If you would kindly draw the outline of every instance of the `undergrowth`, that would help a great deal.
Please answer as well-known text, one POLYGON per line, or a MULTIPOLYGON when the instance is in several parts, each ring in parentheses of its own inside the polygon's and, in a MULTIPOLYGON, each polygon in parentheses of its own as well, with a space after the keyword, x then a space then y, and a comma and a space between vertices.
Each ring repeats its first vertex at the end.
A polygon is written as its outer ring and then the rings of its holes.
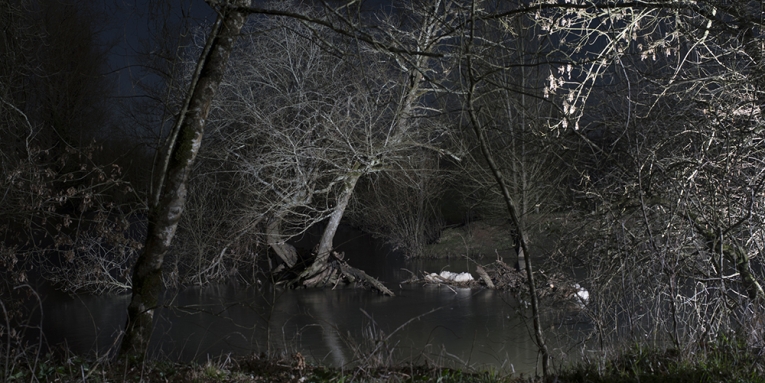
POLYGON ((5 382, 78 382, 101 383, 113 382, 132 383, 146 382, 221 383, 257 382, 276 383, 304 383, 387 382, 497 383, 519 381, 492 371, 472 372, 449 368, 406 365, 391 367, 368 368, 361 366, 350 369, 342 369, 306 364, 299 353, 288 357, 272 358, 261 355, 253 355, 237 358, 225 356, 217 360, 210 360, 206 363, 177 363, 165 361, 150 361, 134 364, 124 360, 117 360, 109 362, 95 362, 76 357, 63 358, 58 356, 39 357, 36 365, 25 363, 18 363, 5 377, 5 382))
MULTIPOLYGON (((0 350, 0 360, 4 366, 0 381, 11 383, 20 382, 42 382, 138 383, 147 382, 187 383, 292 382, 296 383, 393 382, 485 383, 532 383, 543 382, 541 378, 505 375, 497 371, 450 368, 430 365, 389 364, 385 365, 364 364, 349 368, 335 368, 308 363, 299 352, 269 356, 264 354, 235 357, 228 355, 202 363, 180 363, 163 360, 139 361, 121 358, 112 360, 105 357, 90 360, 67 352, 44 355, 33 354, 29 349, 8 356, 0 350)), ((654 383, 716 382, 765 383, 765 364, 760 350, 753 349, 743 340, 722 338, 713 343, 705 345, 692 353, 687 350, 665 349, 651 349, 637 344, 604 363, 581 363, 561 370, 554 376, 548 377, 547 382, 572 383, 654 383)))
POLYGON ((603 382, 626 383, 639 383, 666 382, 679 383, 718 382, 765 383, 765 360, 761 350, 751 349, 744 340, 722 337, 716 342, 705 345, 693 353, 685 352, 675 349, 653 349, 636 345, 601 366, 593 363, 582 363, 574 366, 559 374, 558 381, 574 383, 599 383, 603 382))

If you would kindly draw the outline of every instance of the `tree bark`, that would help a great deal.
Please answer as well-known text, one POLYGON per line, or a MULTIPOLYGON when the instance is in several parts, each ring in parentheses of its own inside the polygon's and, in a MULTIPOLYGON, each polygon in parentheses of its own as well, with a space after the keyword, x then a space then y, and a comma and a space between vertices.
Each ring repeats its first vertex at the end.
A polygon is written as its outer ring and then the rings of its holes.
POLYGON ((381 282, 362 271, 350 266, 344 261, 342 256, 333 251, 333 239, 352 196, 356 185, 363 172, 357 162, 349 172, 345 180, 343 189, 338 199, 334 210, 324 231, 319 244, 316 257, 310 267, 305 270, 292 282, 293 286, 300 284, 306 287, 318 287, 326 285, 333 285, 343 278, 349 282, 358 282, 365 283, 388 296, 396 296, 393 292, 384 286, 381 282))
POLYGON ((290 244, 286 243, 283 239, 281 233, 281 223, 283 218, 283 214, 277 214, 267 223, 266 230, 266 236, 268 244, 276 254, 285 264, 288 269, 294 267, 298 260, 298 256, 296 248, 290 244))
MULTIPOLYGON (((148 231, 145 246, 134 267, 132 278, 133 284, 131 301, 128 307, 128 317, 125 333, 121 347, 121 354, 133 355, 141 359, 145 355, 153 329, 154 312, 157 308, 162 285, 162 270, 163 260, 174 236, 186 199, 188 177, 201 144, 206 119, 214 96, 223 76, 225 66, 236 39, 246 19, 245 14, 224 6, 219 15, 222 21, 219 28, 212 30, 208 38, 212 40, 211 49, 200 57, 202 64, 198 79, 192 83, 188 108, 181 124, 178 139, 172 150, 164 177, 165 181, 159 199, 159 204, 150 209, 148 231)), ((251 0, 235 0, 233 6, 249 6, 251 0)))
MULTIPOLYGON (((745 248, 742 247, 736 239, 732 237, 725 243, 723 233, 726 231, 720 228, 711 231, 704 223, 700 221, 695 213, 687 212, 693 226, 700 235, 704 238, 707 247, 711 254, 719 254, 730 262, 734 264, 739 274, 742 285, 746 291, 747 295, 751 300, 765 302, 765 291, 757 280, 754 274, 751 270, 749 257, 745 248)), ((722 260, 719 266, 722 271, 722 260)))
POLYGON ((327 268, 327 264, 333 247, 333 239, 341 220, 353 194, 356 184, 362 173, 356 168, 360 165, 356 164, 347 177, 344 183, 344 187, 336 203, 335 208, 330 217, 329 221, 320 241, 316 257, 312 265, 308 268, 300 275, 299 279, 304 280, 307 287, 316 287, 317 279, 313 279, 311 283, 308 279, 322 272, 327 268))
POLYGON ((479 276, 484 282, 489 289, 494 289, 496 288, 487 272, 486 272, 484 268, 479 265, 476 267, 476 271, 479 276))

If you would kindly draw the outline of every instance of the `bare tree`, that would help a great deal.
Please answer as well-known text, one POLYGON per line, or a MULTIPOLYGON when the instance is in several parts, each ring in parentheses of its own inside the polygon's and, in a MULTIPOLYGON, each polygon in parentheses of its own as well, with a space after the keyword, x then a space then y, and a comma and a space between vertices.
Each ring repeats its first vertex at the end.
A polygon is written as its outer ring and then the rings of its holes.
POLYGON ((479 143, 479 147, 499 189, 512 222, 518 233, 517 241, 519 242, 525 263, 525 268, 531 303, 534 336, 541 354, 543 375, 547 376, 549 372, 549 354, 543 333, 539 311, 539 301, 536 289, 534 270, 531 260, 530 242, 523 220, 523 211, 518 203, 518 194, 513 194, 507 181, 489 146, 486 135, 486 128, 480 117, 477 102, 479 95, 479 89, 483 81, 477 62, 484 57, 480 50, 481 44, 477 41, 484 41, 478 29, 481 25, 477 23, 477 4, 473 3, 468 16, 472 22, 470 28, 465 31, 465 45, 464 49, 465 69, 465 91, 464 108, 466 112, 469 125, 472 129, 479 143))
POLYGON ((271 31, 254 35, 242 49, 243 55, 236 60, 225 83, 219 109, 213 116, 215 135, 210 141, 217 147, 209 152, 223 163, 233 163, 238 175, 242 177, 242 215, 240 227, 254 228, 261 223, 265 229, 260 231, 274 251, 289 268, 297 262, 297 252, 285 241, 326 220, 324 232, 316 248, 312 264, 297 278, 296 283, 312 286, 334 284, 339 273, 329 266, 333 252, 333 237, 362 177, 383 171, 393 171, 411 162, 408 158, 426 148, 436 147, 431 143, 440 137, 438 126, 427 127, 415 119, 424 110, 419 103, 424 92, 420 90, 420 80, 410 81, 409 77, 419 75, 403 73, 388 64, 387 57, 331 32, 307 28, 294 20, 258 20, 254 28, 271 31))
POLYGON ((575 256, 555 258, 572 267, 584 264, 594 295, 585 312, 593 319, 600 346, 614 339, 648 339, 660 348, 669 343, 683 351, 734 330, 736 320, 756 324, 762 305, 761 277, 752 265, 762 252, 759 212, 762 178, 760 152, 762 67, 751 39, 762 34, 761 5, 704 2, 646 6, 633 5, 611 13, 611 21, 605 21, 581 8, 569 19, 558 17, 541 18, 547 29, 574 34, 563 40, 580 47, 592 22, 617 22, 608 33, 594 32, 601 43, 589 53, 598 58, 583 66, 575 66, 573 76, 552 75, 548 91, 564 96, 562 105, 568 129, 580 139, 580 181, 575 188, 584 202, 577 207, 583 212, 575 256))
POLYGON ((383 240, 395 249, 403 251, 408 257, 424 257, 426 245, 437 238, 445 225, 437 203, 443 195, 450 174, 441 168, 439 162, 444 160, 429 148, 411 152, 408 163, 399 163, 406 166, 390 171, 378 173, 361 181, 349 210, 348 215, 354 226, 383 240))
MULTIPOLYGON (((383 114, 390 120, 385 121, 381 130, 383 135, 377 143, 373 141, 365 145, 374 150, 357 157, 351 169, 342 191, 319 244, 316 259, 312 265, 301 274, 299 278, 309 278, 309 285, 316 285, 317 277, 325 267, 332 247, 332 239, 359 179, 362 175, 376 171, 379 166, 388 166, 397 162, 395 158, 411 147, 434 148, 430 141, 440 135, 422 131, 422 125, 417 123, 429 114, 425 100, 438 86, 437 82, 447 70, 443 62, 434 62, 427 54, 442 48, 441 42, 448 38, 449 25, 457 20, 450 17, 450 3, 437 1, 432 3, 412 4, 411 19, 406 22, 413 27, 404 33, 400 31, 388 31, 389 38, 399 46, 407 47, 409 51, 422 53, 398 62, 403 73, 391 76, 400 81, 390 87, 394 92, 392 113, 383 114)), ((367 137, 371 138, 375 136, 368 133, 367 137)))
POLYGON ((161 287, 162 269, 164 257, 175 233, 179 219, 183 211, 187 190, 186 184, 201 143, 206 119, 213 99, 222 77, 229 54, 245 21, 246 15, 229 6, 247 6, 250 2, 244 0, 222 5, 218 11, 220 15, 209 36, 210 47, 200 58, 200 69, 197 78, 193 79, 184 113, 178 117, 184 119, 179 125, 177 142, 171 148, 158 205, 150 211, 148 232, 146 244, 133 270, 132 283, 132 298, 128 310, 128 321, 121 348, 121 353, 142 356, 146 352, 153 327, 153 315, 158 306, 161 287))

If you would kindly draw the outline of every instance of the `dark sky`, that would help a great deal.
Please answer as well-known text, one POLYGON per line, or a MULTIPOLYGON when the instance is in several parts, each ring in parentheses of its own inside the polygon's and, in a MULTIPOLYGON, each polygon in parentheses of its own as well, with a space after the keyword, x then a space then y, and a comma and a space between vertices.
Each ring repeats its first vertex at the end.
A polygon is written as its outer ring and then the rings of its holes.
POLYGON ((148 79, 140 77, 144 74, 140 67, 141 62, 138 58, 141 53, 146 52, 146 47, 150 40, 151 34, 157 32, 163 23, 167 22, 169 26, 187 25, 191 28, 198 28, 202 26, 208 26, 215 20, 215 14, 203 0, 101 0, 102 12, 107 18, 103 31, 102 41, 111 47, 109 51, 109 65, 113 78, 117 85, 117 96, 128 97, 140 95, 140 91, 134 88, 133 81, 144 81, 148 79))
MULTIPOLYGON (((216 14, 204 0, 96 0, 91 3, 99 14, 104 14, 105 20, 101 23, 103 30, 102 41, 109 46, 109 61, 110 75, 117 86, 116 96, 120 98, 132 98, 141 96, 141 91, 134 86, 136 81, 153 81, 152 77, 145 77, 145 73, 141 68, 142 62, 139 58, 140 54, 147 51, 147 44, 152 36, 158 34, 163 23, 172 26, 184 25, 193 30, 202 27, 209 27, 215 20, 216 14)), ((390 9, 392 2, 388 0, 367 0, 362 3, 365 10, 390 9)), ((255 0, 254 4, 263 2, 255 0)))

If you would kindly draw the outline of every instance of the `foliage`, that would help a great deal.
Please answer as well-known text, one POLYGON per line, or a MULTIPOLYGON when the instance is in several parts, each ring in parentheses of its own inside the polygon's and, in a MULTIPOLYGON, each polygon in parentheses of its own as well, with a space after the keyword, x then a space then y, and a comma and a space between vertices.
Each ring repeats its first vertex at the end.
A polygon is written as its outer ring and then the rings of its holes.
POLYGON ((424 255, 428 257, 439 258, 461 257, 466 256, 473 258, 494 258, 498 255, 512 260, 514 256, 514 241, 510 225, 505 222, 499 221, 480 220, 475 222, 468 223, 463 226, 446 228, 441 233, 438 239, 426 247, 424 255))
MULTIPOLYGON (((590 344, 605 360, 612 346, 621 347, 632 341, 650 348, 669 344, 688 353, 736 328, 751 335, 745 337, 752 347, 761 347, 762 339, 755 329, 761 327, 762 293, 762 217, 761 110, 762 69, 747 33, 732 30, 730 26, 761 14, 761 8, 743 6, 723 7, 719 2, 704 2, 704 7, 720 12, 716 18, 700 9, 688 8, 673 14, 662 8, 637 10, 631 15, 621 13, 619 30, 632 35, 603 36, 606 48, 619 56, 609 67, 602 62, 583 66, 602 74, 579 83, 575 74, 560 84, 570 94, 589 96, 573 114, 583 117, 576 133, 580 140, 578 151, 579 184, 573 186, 575 220, 551 262, 587 276, 585 284, 594 298, 584 311, 594 325, 590 334, 596 341, 590 344), (659 34, 658 29, 667 27, 674 32, 659 34)), ((749 26, 760 31, 755 33, 760 40, 762 26, 749 26)), ((565 71, 554 78, 565 79, 565 71)))
MULTIPOLYGON (((717 1, 633 2, 624 1, 508 2, 422 0, 400 3, 380 14, 343 5, 293 9, 280 4, 253 17, 214 102, 200 161, 188 186, 190 198, 164 281, 168 285, 203 284, 258 270, 257 260, 268 246, 289 265, 285 242, 332 218, 338 224, 349 201, 351 221, 415 255, 439 235, 444 195, 459 195, 463 206, 484 218, 495 218, 505 202, 515 227, 508 230, 522 239, 529 227, 558 213, 567 215, 561 238, 542 252, 551 271, 581 277, 592 298, 581 312, 592 324, 582 348, 595 351, 604 366, 615 343, 634 342, 651 347, 670 346, 689 355, 734 329, 746 334, 747 347, 762 347, 765 293, 762 289, 765 236, 763 91, 764 87, 762 3, 717 1)), ((105 53, 96 45, 96 26, 83 1, 15 1, 0 4, 0 135, 0 248, 1 302, 9 302, 18 287, 25 292, 31 266, 66 291, 103 291, 129 288, 130 265, 140 249, 145 213, 133 186, 125 181, 124 167, 105 158, 98 136, 113 123, 105 103, 110 85, 102 77, 105 53)), ((168 81, 159 126, 176 113, 192 64, 181 70, 181 50, 170 51, 168 81)), ((11 318, 21 318, 16 302, 5 309, 11 318)), ((331 253, 330 231, 320 252, 331 253)), ((640 372, 656 366, 640 362, 640 372)), ((168 136, 157 128, 157 141, 168 136)))
POLYGON ((394 250, 400 250, 408 257, 417 257, 426 256, 426 245, 438 238, 444 224, 435 202, 444 192, 444 182, 447 176, 435 165, 436 159, 423 150, 416 156, 421 159, 419 164, 414 163, 411 168, 403 168, 393 174, 385 173, 370 177, 357 188, 356 196, 350 209, 349 220, 354 225, 391 245, 394 250))

